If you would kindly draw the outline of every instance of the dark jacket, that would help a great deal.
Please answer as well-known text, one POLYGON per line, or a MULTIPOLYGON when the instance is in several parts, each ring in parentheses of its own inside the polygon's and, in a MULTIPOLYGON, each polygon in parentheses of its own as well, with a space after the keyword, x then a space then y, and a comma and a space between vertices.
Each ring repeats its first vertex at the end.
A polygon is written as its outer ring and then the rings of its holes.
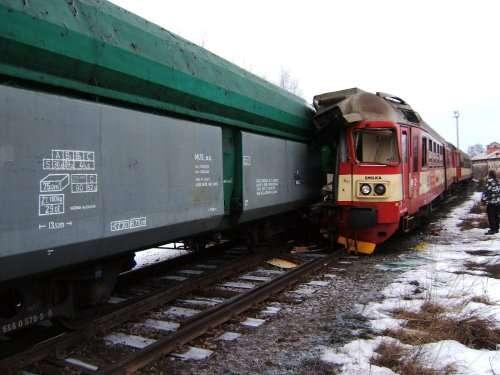
POLYGON ((496 180, 492 178, 488 178, 487 180, 485 192, 484 190, 482 197, 482 201, 488 204, 496 205, 500 205, 500 181, 496 180))

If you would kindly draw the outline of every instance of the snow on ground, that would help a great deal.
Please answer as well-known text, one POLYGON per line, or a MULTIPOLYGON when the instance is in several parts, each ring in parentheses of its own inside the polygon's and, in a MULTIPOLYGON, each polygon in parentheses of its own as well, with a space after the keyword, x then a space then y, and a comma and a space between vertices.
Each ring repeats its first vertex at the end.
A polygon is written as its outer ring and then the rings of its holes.
MULTIPOLYGON (((464 218, 478 220, 478 214, 471 214, 470 209, 480 198, 480 193, 475 193, 471 198, 452 211, 441 223, 442 227, 440 236, 430 244, 422 244, 416 248, 423 249, 416 254, 402 254, 398 262, 378 266, 389 272, 401 272, 383 292, 384 299, 380 302, 371 302, 366 305, 357 305, 358 312, 368 319, 372 329, 377 334, 382 335, 385 330, 401 328, 406 320, 395 319, 391 312, 395 309, 418 312, 426 300, 448 308, 450 316, 466 317, 472 314, 490 319, 500 327, 500 280, 491 277, 480 269, 470 269, 471 262, 478 264, 500 264, 500 235, 492 236, 485 236, 485 230, 476 228, 463 230, 458 226, 464 218), (481 297, 491 304, 469 301, 473 297, 481 297), (481 255, 472 255, 467 252, 472 252, 482 250, 481 255)), ((436 369, 453 363, 460 374, 500 374, 500 351, 471 349, 453 340, 447 340, 415 347, 426 365, 434 364, 436 369)), ((377 336, 373 339, 359 339, 351 342, 340 348, 323 348, 321 359, 337 365, 343 374, 395 374, 391 370, 375 366, 370 363, 371 358, 376 355, 375 350, 382 341, 398 341, 389 337, 377 336)))
MULTIPOLYGON (((133 270, 159 262, 178 257, 187 253, 187 251, 180 249, 172 249, 164 247, 160 247, 158 248, 154 248, 137 252, 136 251, 135 258, 136 265, 133 270)), ((172 245, 173 248, 173 244, 168 244, 172 245)))
POLYGON ((443 367, 449 364, 455 365, 460 374, 468 374, 472 375, 481 374, 498 374, 500 370, 500 355, 499 351, 483 350, 472 349, 453 340, 447 340, 434 343, 426 344, 422 346, 423 360, 425 363, 436 364, 443 367))
POLYGON ((342 369, 342 373, 347 374, 355 374, 386 375, 392 375, 396 373, 386 368, 380 367, 370 364, 370 360, 374 354, 374 350, 383 342, 398 341, 389 337, 379 336, 374 339, 366 340, 356 340, 343 346, 343 347, 337 350, 326 348, 323 351, 321 358, 323 361, 337 365, 342 369))

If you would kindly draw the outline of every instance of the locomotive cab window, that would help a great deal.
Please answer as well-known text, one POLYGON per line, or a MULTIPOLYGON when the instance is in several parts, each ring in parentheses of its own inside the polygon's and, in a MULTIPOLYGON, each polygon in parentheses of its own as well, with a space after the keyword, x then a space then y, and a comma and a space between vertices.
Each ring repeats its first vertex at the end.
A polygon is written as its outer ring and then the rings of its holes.
POLYGON ((354 140, 355 154, 358 161, 362 163, 391 164, 399 162, 399 158, 398 154, 396 132, 391 129, 362 129, 364 130, 359 130, 354 133, 354 140))

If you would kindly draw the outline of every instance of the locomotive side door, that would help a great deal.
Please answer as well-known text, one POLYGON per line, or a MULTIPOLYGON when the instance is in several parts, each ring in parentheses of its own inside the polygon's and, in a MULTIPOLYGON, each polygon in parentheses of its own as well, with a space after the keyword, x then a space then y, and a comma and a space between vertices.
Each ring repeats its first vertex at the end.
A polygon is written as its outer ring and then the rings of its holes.
POLYGON ((401 203, 401 211, 408 211, 409 186, 409 139, 408 135, 409 131, 407 127, 401 127, 401 154, 402 160, 401 164, 402 168, 402 195, 403 199, 401 203))

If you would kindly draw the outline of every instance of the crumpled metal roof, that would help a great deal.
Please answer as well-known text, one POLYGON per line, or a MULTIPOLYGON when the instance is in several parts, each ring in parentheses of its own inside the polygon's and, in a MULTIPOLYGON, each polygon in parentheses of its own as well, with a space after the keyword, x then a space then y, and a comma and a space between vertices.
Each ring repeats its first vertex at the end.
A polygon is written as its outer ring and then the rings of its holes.
MULTIPOLYGON (((402 113, 395 108, 390 102, 379 95, 366 92, 357 88, 350 89, 322 94, 314 97, 313 102, 314 106, 317 111, 317 116, 337 108, 347 123, 353 123, 365 120, 375 121, 379 120, 400 122, 404 120, 402 113)), ((410 109, 412 108, 406 105, 410 109)))
POLYGON ((379 92, 375 94, 364 91, 358 88, 351 88, 349 89, 316 95, 313 100, 313 104, 317 112, 314 118, 315 126, 319 129, 332 125, 337 126, 347 126, 352 125, 361 121, 391 121, 397 123, 403 123, 418 126, 424 129, 434 137, 444 143, 445 139, 432 129, 409 104, 399 97, 387 93, 379 92))

